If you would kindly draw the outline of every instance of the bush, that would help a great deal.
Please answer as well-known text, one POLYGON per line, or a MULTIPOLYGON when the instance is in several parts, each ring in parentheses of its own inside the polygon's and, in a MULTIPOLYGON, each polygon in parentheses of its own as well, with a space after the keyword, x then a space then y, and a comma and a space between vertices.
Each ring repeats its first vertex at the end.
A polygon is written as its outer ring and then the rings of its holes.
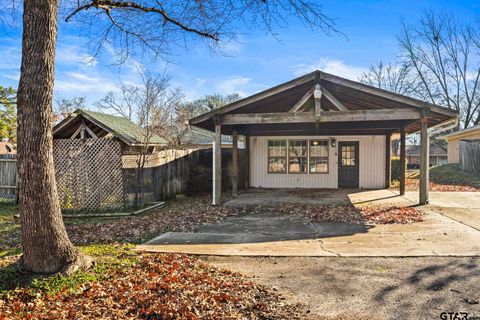
MULTIPOLYGON (((399 157, 393 157, 391 161, 391 179, 392 181, 396 180, 400 180, 400 173, 401 165, 399 157)), ((405 161, 405 171, 407 167, 407 161, 405 161)))

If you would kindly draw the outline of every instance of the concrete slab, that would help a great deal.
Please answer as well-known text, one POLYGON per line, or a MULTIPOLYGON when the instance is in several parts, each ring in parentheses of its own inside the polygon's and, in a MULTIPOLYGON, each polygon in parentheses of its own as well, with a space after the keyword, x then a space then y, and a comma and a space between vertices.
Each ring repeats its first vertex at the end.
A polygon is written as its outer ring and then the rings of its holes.
MULTIPOLYGON (((300 215, 289 215, 273 213, 259 213, 229 217, 223 223, 205 225, 192 233, 167 233, 137 247, 140 250, 159 252, 175 252, 204 255, 263 256, 308 256, 312 257, 331 256, 348 256, 352 257, 373 256, 480 256, 479 206, 480 202, 480 194, 460 193, 431 193, 431 205, 418 207, 426 213, 424 222, 407 225, 372 225, 337 223, 306 223, 300 215), (464 203, 468 210, 459 209, 464 203)), ((416 205, 417 193, 408 193, 402 197, 390 190, 363 191, 351 191, 329 196, 331 200, 341 201, 339 194, 357 206, 390 204, 400 206, 416 205)), ((297 198, 285 191, 280 191, 280 199, 270 201, 288 201, 297 198)), ((272 192, 252 194, 253 203, 259 201, 272 192)), ((245 196, 242 200, 233 204, 243 206, 250 200, 245 196)))

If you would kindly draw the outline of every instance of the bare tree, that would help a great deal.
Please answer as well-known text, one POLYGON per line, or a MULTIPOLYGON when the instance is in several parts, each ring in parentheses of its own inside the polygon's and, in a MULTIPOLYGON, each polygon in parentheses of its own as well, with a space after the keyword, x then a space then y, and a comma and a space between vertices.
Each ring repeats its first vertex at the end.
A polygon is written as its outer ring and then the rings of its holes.
POLYGON ((85 106, 86 98, 84 97, 77 97, 69 99, 58 97, 55 99, 54 114, 55 122, 61 121, 78 109, 84 109, 87 107, 85 106))
MULTIPOLYGON (((18 135, 19 211, 21 222, 23 254, 22 265, 25 270, 44 273, 53 273, 62 270, 69 272, 90 267, 90 261, 74 247, 68 238, 60 210, 53 165, 52 118, 52 96, 54 81, 54 68, 59 4, 59 0, 23 0, 22 58, 18 96, 18 135)), ((210 0, 204 1, 115 1, 107 0, 73 1, 65 0, 62 4, 68 22, 76 17, 83 25, 82 30, 98 40, 99 48, 112 47, 120 56, 121 60, 146 48, 157 57, 167 58, 171 49, 201 39, 214 49, 222 40, 232 39, 237 32, 237 26, 242 23, 253 30, 261 28, 273 34, 275 27, 283 27, 291 17, 297 18, 309 27, 322 29, 326 32, 335 32, 334 21, 324 15, 319 3, 313 0, 233 1, 210 0)))
POLYGON ((415 73, 412 72, 412 68, 407 64, 396 63, 390 63, 386 65, 382 62, 378 62, 377 64, 370 66, 369 70, 361 75, 359 80, 363 83, 372 86, 393 92, 400 94, 414 97, 418 95, 418 78, 415 73))
POLYGON ((183 101, 177 104, 175 120, 172 124, 170 133, 169 134, 175 144, 179 144, 181 135, 188 129, 188 120, 193 117, 197 116, 201 114, 234 102, 241 98, 238 93, 229 94, 224 96, 218 93, 213 93, 192 101, 183 101))
POLYGON ((427 12, 417 25, 408 25, 403 21, 401 33, 398 38, 402 49, 402 57, 405 64, 409 66, 415 74, 419 82, 417 93, 420 97, 433 103, 443 105, 459 112, 461 124, 465 128, 471 125, 480 123, 480 90, 479 86, 480 72, 480 46, 479 35, 473 26, 460 22, 450 15, 443 15, 427 12))
POLYGON ((168 130, 177 105, 184 98, 179 89, 171 89, 169 85, 169 77, 165 73, 161 74, 153 74, 142 70, 141 75, 142 83, 138 86, 121 84, 119 88, 120 93, 116 94, 112 92, 108 93, 97 105, 101 108, 113 111, 118 114, 137 124, 141 135, 141 145, 138 149, 137 165, 135 177, 135 186, 134 207, 137 208, 143 204, 144 200, 143 193, 144 171, 149 155, 153 152, 152 139, 156 134, 163 136, 168 130))

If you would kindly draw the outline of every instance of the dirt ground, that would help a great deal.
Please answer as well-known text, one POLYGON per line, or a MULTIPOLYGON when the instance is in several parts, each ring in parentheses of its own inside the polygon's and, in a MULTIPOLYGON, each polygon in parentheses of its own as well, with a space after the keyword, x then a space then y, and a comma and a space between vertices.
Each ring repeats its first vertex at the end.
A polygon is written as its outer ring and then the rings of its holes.
POLYGON ((441 319, 442 312, 468 312, 469 317, 480 317, 480 257, 428 257, 406 258, 350 258, 326 257, 314 258, 292 257, 285 258, 225 257, 204 257, 204 259, 216 266, 238 271, 251 276, 260 283, 272 286, 285 296, 288 302, 298 302, 306 304, 315 319, 441 319))

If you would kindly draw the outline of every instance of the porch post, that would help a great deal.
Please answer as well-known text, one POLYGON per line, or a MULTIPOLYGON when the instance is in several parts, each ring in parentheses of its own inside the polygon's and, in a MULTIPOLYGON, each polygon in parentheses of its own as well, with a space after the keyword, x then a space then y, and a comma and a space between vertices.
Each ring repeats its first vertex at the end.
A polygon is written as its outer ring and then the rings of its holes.
POLYGON ((212 205, 221 205, 222 170, 221 163, 221 126, 218 122, 215 125, 215 138, 213 160, 213 184, 212 205))
POLYGON ((385 166, 385 188, 390 188, 391 184, 391 135, 390 133, 386 135, 386 147, 385 152, 386 158, 385 156, 386 161, 385 166))
POLYGON ((245 136, 245 160, 244 158, 245 164, 245 189, 248 189, 250 185, 250 160, 250 138, 249 136, 245 136))
POLYGON ((422 116, 421 123, 421 142, 420 165, 420 176, 419 199, 419 205, 429 204, 428 184, 429 186, 429 146, 428 123, 428 118, 422 116))
POLYGON ((405 129, 403 126, 400 130, 400 183, 400 195, 405 195, 406 174, 405 169, 406 171, 406 138, 405 129))
POLYGON ((237 130, 233 130, 232 135, 232 194, 234 198, 237 194, 238 190, 238 134, 237 130))

